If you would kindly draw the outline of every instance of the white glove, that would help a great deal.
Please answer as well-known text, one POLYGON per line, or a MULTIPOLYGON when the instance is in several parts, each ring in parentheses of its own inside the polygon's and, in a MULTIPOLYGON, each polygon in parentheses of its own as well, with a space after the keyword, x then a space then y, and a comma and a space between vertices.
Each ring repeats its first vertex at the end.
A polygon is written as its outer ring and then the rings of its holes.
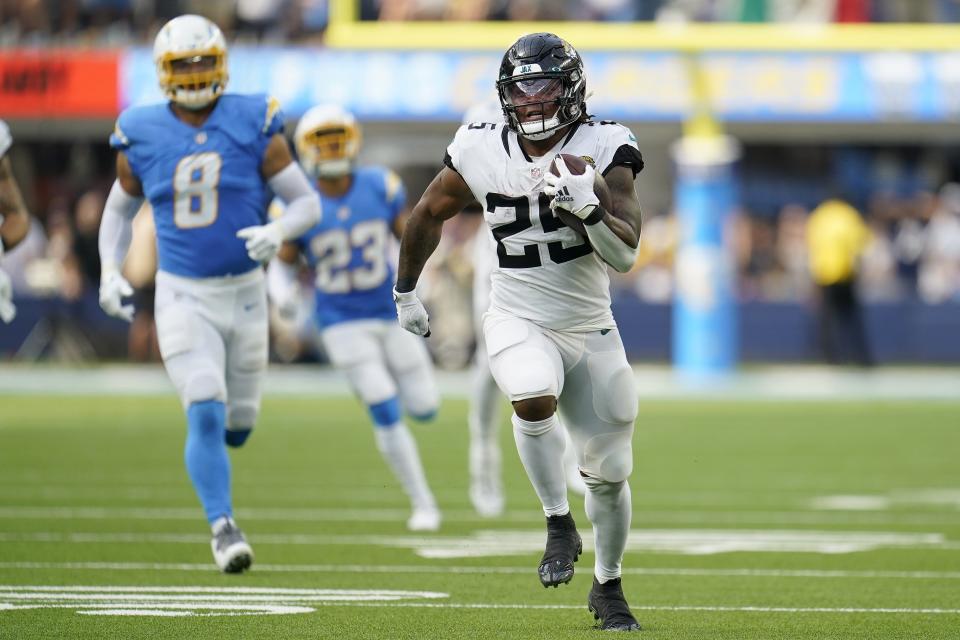
POLYGON ((12 301, 13 292, 12 287, 12 283, 8 274, 0 268, 0 320, 5 323, 10 323, 16 315, 16 308, 12 301))
POLYGON ((131 322, 134 314, 134 306, 130 304, 123 305, 123 298, 133 295, 133 288, 123 277, 117 269, 113 268, 105 270, 101 278, 101 283, 99 293, 99 303, 104 312, 111 316, 131 322))
POLYGON ((587 163, 583 175, 575 175, 570 172, 562 156, 558 155, 555 160, 559 176, 555 176, 552 172, 548 171, 545 177, 546 186, 543 191, 547 195, 553 197, 549 206, 554 209, 563 209, 575 215, 582 220, 587 218, 599 205, 599 200, 594 191, 595 169, 587 163))
POLYGON ((246 240, 245 247, 250 258, 255 261, 263 263, 270 261, 276 255, 285 239, 283 228, 275 221, 265 225, 252 226, 241 229, 236 233, 237 237, 246 240))
POLYGON ((428 313, 414 291, 400 293, 394 288, 393 297, 396 305, 399 322, 402 328, 414 334, 426 337, 430 336, 428 313))

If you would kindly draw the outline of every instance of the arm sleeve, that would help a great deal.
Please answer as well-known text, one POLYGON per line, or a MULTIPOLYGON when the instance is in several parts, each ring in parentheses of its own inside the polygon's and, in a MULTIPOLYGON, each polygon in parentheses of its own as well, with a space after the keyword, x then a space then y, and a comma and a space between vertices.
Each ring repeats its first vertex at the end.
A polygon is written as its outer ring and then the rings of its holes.
POLYGON ((289 241, 299 237, 319 222, 321 217, 321 206, 319 196, 310 184, 306 176, 296 162, 292 162, 279 172, 267 182, 273 191, 286 205, 284 213, 274 222, 282 228, 284 240, 289 241))
POLYGON ((639 252, 639 242, 637 248, 632 248, 621 239, 603 222, 598 222, 593 224, 584 224, 587 235, 594 249, 601 258, 618 272, 625 273, 631 269, 635 263, 639 252))
POLYGON ((119 182, 115 181, 107 198, 100 226, 98 242, 102 273, 107 273, 113 270, 118 270, 126 257, 132 237, 132 222, 143 203, 144 198, 132 196, 125 192, 119 182))

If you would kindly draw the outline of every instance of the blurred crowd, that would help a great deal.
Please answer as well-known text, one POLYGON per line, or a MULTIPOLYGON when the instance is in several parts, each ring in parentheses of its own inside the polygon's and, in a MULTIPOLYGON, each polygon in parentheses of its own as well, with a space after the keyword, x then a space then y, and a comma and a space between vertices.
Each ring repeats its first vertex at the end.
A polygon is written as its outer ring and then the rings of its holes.
MULTIPOLYGON (((923 191, 904 198, 878 192, 862 215, 870 233, 860 259, 858 285, 861 296, 866 302, 891 302, 914 299, 929 304, 960 302, 960 184, 949 183, 936 193, 923 191)), ((810 300, 814 292, 807 239, 807 223, 812 210, 803 204, 787 203, 773 216, 758 216, 745 209, 740 209, 731 221, 730 236, 735 258, 736 288, 740 301, 799 302, 810 300)), ((657 215, 644 221, 641 255, 636 268, 629 274, 617 277, 614 286, 622 292, 631 292, 647 302, 669 302, 673 295, 673 264, 677 243, 677 218, 672 214, 657 215)))
POLYGON ((956 0, 366 0, 361 2, 363 19, 416 20, 563 20, 700 22, 793 22, 814 23, 847 22, 951 22, 960 20, 960 3, 956 0))
MULTIPOLYGON (((811 23, 852 22, 960 22, 960 0, 357 0, 357 13, 362 20, 549 20, 702 22, 790 22, 811 23)), ((122 46, 137 42, 148 42, 166 20, 184 13, 200 13, 216 21, 231 40, 271 42, 320 42, 329 20, 328 0, 0 0, 0 46, 82 45, 89 46, 122 46)))

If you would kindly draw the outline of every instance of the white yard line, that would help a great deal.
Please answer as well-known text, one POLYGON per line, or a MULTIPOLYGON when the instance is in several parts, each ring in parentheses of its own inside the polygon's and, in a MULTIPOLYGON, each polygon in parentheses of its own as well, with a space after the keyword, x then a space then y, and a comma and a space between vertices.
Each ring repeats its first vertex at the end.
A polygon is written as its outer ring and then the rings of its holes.
MULTIPOLYGON (((834 570, 731 569, 669 568, 654 567, 627 567, 622 570, 625 575, 646 575, 692 577, 802 578, 838 579, 842 578, 863 579, 949 580, 960 580, 960 571, 856 571, 834 570)), ((531 574, 533 566, 490 566, 365 565, 359 564, 267 564, 259 563, 254 566, 257 573, 281 573, 434 574, 497 574, 520 575, 531 574)), ((0 569, 104 571, 170 571, 216 573, 213 563, 151 563, 129 562, 47 562, 15 561, 11 562, 0 562, 0 569)))
MULTIPOLYGON (((634 522, 712 525, 755 525, 759 524, 790 525, 804 524, 815 525, 832 524, 889 526, 893 525, 960 526, 960 512, 895 512, 779 511, 709 510, 634 511, 634 522)), ((180 508, 36 506, 1 506, 0 520, 123 520, 196 521, 203 516, 198 506, 180 508)), ((315 522, 404 522, 410 513, 407 508, 380 507, 360 508, 260 508, 238 508, 236 514, 238 521, 315 522)), ((542 516, 534 509, 523 511, 510 511, 497 518, 497 522, 542 522, 542 516)), ((448 522, 491 522, 466 509, 444 510, 444 519, 448 522)))
MULTIPOLYGON (((749 368, 712 384, 684 382, 669 366, 635 366, 634 371, 642 399, 660 399, 688 401, 692 398, 722 401, 766 401, 777 399, 804 401, 867 399, 885 400, 918 399, 960 401, 960 367, 928 368, 881 368, 867 372, 817 366, 790 365, 749 368)), ((173 395, 173 388, 159 365, 107 365, 79 368, 0 364, 0 394, 67 395, 173 395)), ((264 384, 266 396, 348 396, 350 392, 343 376, 327 367, 277 365, 271 367, 264 384)), ((442 394, 448 397, 467 398, 471 388, 469 371, 445 372, 438 373, 437 380, 442 394)))
MULTIPOLYGON (((899 549, 952 550, 960 549, 960 542, 949 540, 941 533, 907 533, 876 531, 766 530, 736 529, 634 529, 629 534, 627 548, 632 552, 648 552, 669 554, 702 555, 743 552, 843 554, 894 548, 899 549)), ((545 533, 541 530, 516 530, 492 529, 474 531, 465 535, 380 535, 259 533, 251 538, 255 545, 379 546, 389 548, 409 549, 421 557, 431 559, 514 556, 541 552, 545 533)), ((208 536, 198 533, 18 531, 0 533, 1 542, 37 542, 81 544, 96 543, 149 543, 192 544, 207 543, 208 536)), ((585 549, 592 549, 592 538, 588 530, 583 536, 585 549)))
MULTIPOLYGON (((956 615, 960 614, 960 608, 871 608, 849 607, 791 607, 680 605, 631 605, 632 611, 721 612, 790 613, 826 613, 849 614, 857 613, 874 614, 939 614, 956 615)), ((392 603, 338 603, 324 602, 316 604, 323 606, 351 606, 433 608, 472 609, 493 609, 554 610, 558 609, 581 610, 586 609, 584 605, 513 604, 507 603, 434 603, 430 602, 392 603)))

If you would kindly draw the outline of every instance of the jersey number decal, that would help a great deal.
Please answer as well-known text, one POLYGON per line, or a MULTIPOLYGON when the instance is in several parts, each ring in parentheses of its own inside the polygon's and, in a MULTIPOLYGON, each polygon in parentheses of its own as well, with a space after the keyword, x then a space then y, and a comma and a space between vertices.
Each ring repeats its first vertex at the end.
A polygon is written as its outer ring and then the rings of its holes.
POLYGON ((183 157, 176 167, 173 180, 174 192, 174 222, 178 228, 196 228, 209 226, 216 220, 218 213, 218 187, 222 162, 221 156, 215 152, 205 152, 183 157))
MULTIPOLYGON (((528 197, 511 197, 489 192, 486 198, 488 212, 492 213, 498 208, 515 209, 515 221, 492 228, 492 232, 497 244, 497 251, 500 268, 529 268, 543 266, 537 244, 523 245, 523 254, 509 254, 503 241, 508 237, 533 227, 528 197)), ((561 264, 592 253, 592 247, 582 238, 580 244, 564 247, 562 240, 547 243, 549 257, 554 263, 561 264)), ((568 226, 555 216, 549 205, 551 199, 539 192, 537 199, 540 224, 543 231, 548 233, 568 226)))
POLYGON ((358 223, 348 232, 342 229, 333 230, 314 237, 309 245, 317 261, 316 270, 316 287, 324 293, 339 294, 372 289, 382 284, 387 275, 386 252, 386 245, 388 234, 386 225, 379 220, 358 223), (354 248, 360 248, 364 264, 349 268, 354 248))

